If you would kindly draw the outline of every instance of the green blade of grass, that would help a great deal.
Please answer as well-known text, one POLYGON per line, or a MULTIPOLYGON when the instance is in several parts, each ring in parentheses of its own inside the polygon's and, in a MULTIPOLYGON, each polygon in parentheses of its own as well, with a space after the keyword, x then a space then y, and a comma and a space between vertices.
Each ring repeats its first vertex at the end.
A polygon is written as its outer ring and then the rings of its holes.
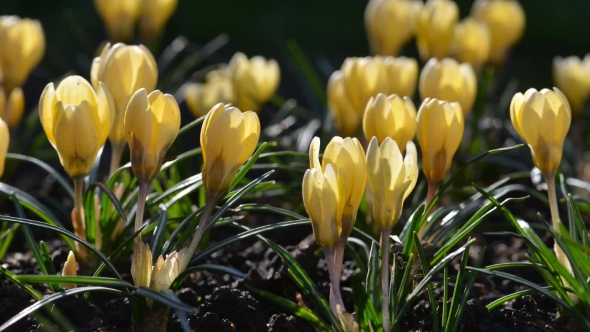
POLYGON ((248 160, 240 169, 236 174, 232 182, 229 187, 228 191, 231 191, 241 180, 252 167, 254 164, 258 159, 260 155, 265 149, 268 143, 264 142, 263 142, 248 160))
POLYGON ((41 222, 28 219, 19 218, 4 216, 0 216, 0 220, 15 222, 26 225, 29 225, 49 229, 54 231, 60 234, 65 236, 70 239, 78 242, 87 248, 106 264, 106 265, 119 279, 123 279, 120 275, 116 269, 104 254, 97 249, 85 240, 70 232, 62 228, 57 227, 41 222))
POLYGON ((56 180, 64 189, 69 195, 72 200, 74 197, 74 191, 69 181, 64 178, 60 173, 46 163, 36 158, 20 154, 14 153, 6 153, 6 160, 13 160, 24 161, 29 162, 38 166, 44 170, 50 175, 56 179, 56 180))
POLYGON ((381 288, 379 283, 380 275, 379 245, 375 240, 371 244, 371 248, 368 263, 368 271, 366 276, 365 285, 366 289, 365 290, 368 295, 369 299, 372 303, 374 308, 380 308, 381 299, 380 292, 381 288))
MULTIPOLYGON (((438 332, 439 328, 438 316, 436 302, 433 288, 431 283, 427 283, 427 288, 428 296, 431 308, 433 327, 433 331, 438 332)), ((415 247, 423 272, 426 276, 430 272, 430 268, 426 258, 419 238, 416 232, 413 233, 415 247)), ((465 250, 465 255, 469 254, 467 250, 465 250)))
POLYGON ((198 312, 198 309, 191 306, 187 305, 181 301, 172 291, 163 291, 159 292, 155 290, 146 287, 140 286, 134 293, 135 296, 144 296, 160 303, 176 310, 183 311, 187 313, 194 313, 198 312))
POLYGON ((87 292, 104 292, 111 293, 119 295, 125 294, 119 290, 111 288, 103 287, 91 286, 89 287, 82 287, 66 290, 62 292, 50 295, 46 297, 39 300, 23 310, 0 326, 0 331, 6 330, 9 327, 23 318, 33 313, 37 310, 41 308, 46 305, 50 305, 60 299, 77 294, 87 292))
MULTIPOLYGON (((469 298, 469 293, 470 293, 476 278, 477 274, 474 270, 469 277, 466 287, 465 287, 461 301, 454 314, 451 310, 451 315, 454 315, 454 318, 451 329, 447 330, 449 332, 458 330, 462 315, 465 310, 466 305, 469 298)), ((475 267, 479 268, 483 261, 484 255, 487 247, 483 247, 479 254, 478 259, 475 265, 475 267)), ((464 266, 462 263, 461 266, 464 270, 464 266)), ((457 283, 454 287, 459 287, 457 283)))
POLYGON ((302 290, 313 302, 317 306, 319 311, 328 319, 337 332, 344 332, 342 324, 332 311, 327 301, 323 297, 312 280, 311 280, 307 274, 295 259, 282 247, 269 240, 268 242, 270 246, 282 259, 288 267, 289 274, 295 282, 302 290))
MULTIPOLYGON (((42 256, 43 264, 47 269, 48 275, 56 275, 57 273, 52 259, 51 258, 51 254, 46 244, 42 241, 40 241, 39 246, 42 256)), ((51 282, 50 287, 54 293, 58 292, 63 291, 63 288, 58 284, 52 283, 51 282)))
POLYGON ((365 286, 363 284, 362 280, 366 274, 356 273, 353 279, 353 286, 354 307, 357 315, 357 319, 361 331, 368 331, 383 332, 382 321, 381 315, 378 314, 372 302, 366 292, 365 286))
POLYGON ((153 265, 160 255, 161 251, 161 246, 166 228, 166 225, 168 220, 168 216, 166 207, 162 203, 159 210, 160 216, 157 225, 154 231, 150 247, 152 252, 153 260, 153 265))
MULTIPOLYGON (((530 295, 540 293, 536 290, 534 289, 524 289, 526 290, 519 291, 502 297, 488 304, 486 307, 489 311, 491 311, 503 304, 519 298, 521 298, 526 295, 530 295)), ((546 286, 544 287, 543 287, 546 291, 551 292, 555 290, 555 288, 551 286, 546 286)))
POLYGON ((71 284, 87 286, 99 286, 119 288, 125 288, 134 289, 135 287, 131 284, 123 280, 112 278, 88 276, 69 276, 47 275, 17 275, 17 280, 28 283, 41 284, 49 283, 66 284, 71 284))
POLYGON ((281 307, 296 317, 306 321, 312 325, 317 331, 323 331, 328 332, 332 331, 331 327, 324 322, 318 317, 316 316, 314 312, 306 308, 301 307, 294 302, 288 300, 273 294, 256 288, 246 283, 244 284, 245 288, 255 295, 257 295, 263 299, 281 307))

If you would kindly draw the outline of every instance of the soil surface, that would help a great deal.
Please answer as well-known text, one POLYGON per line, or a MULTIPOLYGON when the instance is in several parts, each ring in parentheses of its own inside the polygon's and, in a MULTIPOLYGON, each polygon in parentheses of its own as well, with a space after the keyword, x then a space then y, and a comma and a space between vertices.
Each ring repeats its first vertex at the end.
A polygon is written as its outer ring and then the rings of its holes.
MULTIPOLYGON (((273 251, 258 241, 246 240, 211 255, 207 263, 232 267, 246 273, 250 279, 244 280, 214 271, 205 271, 192 274, 184 283, 178 293, 179 298, 187 304, 199 308, 198 313, 189 317, 189 325, 194 331, 208 332, 241 331, 246 332, 269 331, 299 332, 314 331, 313 327, 305 321, 295 317, 280 307, 250 293, 245 285, 270 292, 313 309, 313 304, 303 296, 301 291, 288 275, 285 265, 273 251)), ((539 295, 527 296, 509 303, 502 308, 489 312, 484 306, 494 300, 524 288, 509 281, 487 276, 479 276, 462 317, 459 331, 492 331, 537 332, 576 331, 565 318, 560 318, 555 305, 551 300, 539 295)), ((131 306, 128 299, 105 293, 94 293, 87 302, 81 297, 71 297, 58 301, 56 307, 66 316, 77 331, 131 331, 131 306)), ((312 278, 321 292, 328 298, 329 286, 325 260, 309 233, 309 225, 293 227, 288 233, 271 233, 269 237, 285 246, 312 278)), ((470 252, 471 257, 476 257, 483 246, 487 247, 484 265, 514 261, 522 261, 527 251, 521 240, 504 237, 496 237, 481 235, 470 252)), ((0 322, 6 321, 33 303, 31 296, 4 278, 0 276, 0 322)), ((432 317, 429 302, 425 297, 413 306, 401 323, 401 331, 432 331, 432 317)), ((2 265, 16 274, 40 273, 29 252, 12 252, 2 261, 2 265)), ((350 257, 346 256, 342 280, 342 293, 347 311, 353 312, 351 285, 356 266, 350 257)), ((67 250, 58 238, 48 242, 56 266, 60 268, 67 257, 67 250)), ((8 331, 41 331, 39 319, 30 316, 13 325, 8 331)), ((508 271, 536 282, 541 281, 533 270, 519 269, 508 271)), ((234 230, 214 229, 212 235, 213 241, 235 234, 234 230)), ((183 331, 176 316, 170 312, 168 331, 183 331)), ((50 291, 45 285, 35 285, 36 289, 50 295, 50 291)), ((120 271, 129 271, 129 262, 124 262, 118 266, 120 271)), ((42 309, 37 312, 47 319, 47 312, 42 309)), ((122 276, 130 281, 131 277, 127 274, 122 276)))

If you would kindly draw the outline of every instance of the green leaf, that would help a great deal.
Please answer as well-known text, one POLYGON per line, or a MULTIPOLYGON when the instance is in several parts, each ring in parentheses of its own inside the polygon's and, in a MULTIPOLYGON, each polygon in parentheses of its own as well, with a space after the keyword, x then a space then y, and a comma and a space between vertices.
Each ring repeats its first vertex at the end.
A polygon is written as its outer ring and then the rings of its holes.
POLYGON ((38 300, 42 299, 43 295, 36 290, 31 287, 30 285, 26 284, 19 280, 17 276, 7 269, 0 265, 0 275, 4 276, 8 280, 10 281, 22 289, 30 295, 33 299, 38 300))
MULTIPOLYGON (((490 311, 491 311, 503 304, 519 298, 521 298, 526 295, 530 295, 539 293, 537 290, 533 289, 524 289, 526 290, 519 291, 502 297, 492 302, 485 307, 490 311)), ((543 288, 547 291, 551 292, 551 291, 555 290, 555 288, 551 286, 547 286, 545 287, 541 287, 543 288)))
POLYGON ((374 308, 380 308, 381 298, 380 289, 381 291, 379 280, 380 282, 380 275, 379 273, 380 269, 379 248, 378 242, 374 241, 371 243, 371 247, 368 264, 368 271, 365 283, 366 291, 371 302, 374 308))
MULTIPOLYGON (((13 193, 18 194, 19 204, 26 208, 33 213, 38 216, 43 220, 50 225, 62 228, 66 228, 59 222, 59 219, 46 207, 29 194, 15 187, 13 187, 4 183, 0 183, 0 194, 4 195, 8 198, 12 200, 13 198, 13 193)), ((68 246, 71 250, 76 250, 73 242, 69 237, 62 236, 62 237, 68 246)))
MULTIPOLYGON (((450 315, 454 316, 453 319, 453 324, 449 330, 447 326, 447 329, 449 332, 458 330, 462 315, 465 309, 468 298, 469 300, 469 295, 472 289, 476 278, 477 272, 472 272, 469 278, 466 286, 463 293, 461 301, 455 312, 451 311, 450 315)), ((483 247, 479 254, 478 259, 474 266, 479 268, 482 264, 486 248, 487 247, 483 247)), ((462 261, 461 265, 461 269, 458 273, 465 273, 464 268, 465 270, 466 262, 464 265, 462 261)), ((467 255, 463 256, 467 262, 469 256, 466 250, 467 255)), ((456 283, 455 287, 460 289, 460 284, 456 283)), ((451 303, 451 309, 453 306, 451 303)))
MULTIPOLYGON (((433 324, 433 328, 435 332, 440 330, 439 329, 438 314, 436 309, 437 307, 432 283, 426 283, 428 294, 430 304, 433 324)), ((426 258, 419 238, 415 231, 413 234, 416 251, 421 264, 422 270, 425 275, 430 272, 430 268, 426 258)), ((469 251, 465 250, 465 255, 467 255, 469 251)), ((458 287, 454 288, 458 290, 458 287)))
MULTIPOLYGON (((46 244, 42 241, 40 241, 39 245, 42 256, 42 260, 43 260, 42 264, 47 268, 48 275, 55 275, 57 274, 54 263, 53 262, 51 258, 51 254, 46 244)), ((50 283, 50 287, 54 293, 58 292, 63 291, 63 288, 58 284, 50 283)))
POLYGON ((337 332, 344 332, 342 324, 332 311, 327 301, 323 297, 317 288, 315 284, 295 259, 282 247, 272 241, 268 240, 270 246, 283 260, 288 267, 289 274, 302 291, 308 296, 317 307, 320 312, 328 319, 337 332))
POLYGON ((240 169, 236 174, 232 182, 229 187, 228 191, 231 191, 241 180, 252 167, 266 147, 268 143, 264 142, 263 142, 248 160, 240 169))
POLYGON ((60 234, 65 236, 71 240, 75 240, 87 248, 101 259, 106 265, 119 279, 123 279, 120 275, 116 269, 104 254, 97 249, 85 240, 70 232, 62 228, 56 227, 45 223, 32 220, 28 219, 18 218, 6 216, 0 216, 0 220, 15 222, 26 225, 29 225, 44 228, 52 230, 60 234))
POLYGON ((166 229, 166 225, 168 220, 168 216, 166 208, 162 203, 159 211, 160 217, 158 223, 154 231, 150 247, 152 252, 153 264, 154 264, 160 255, 161 251, 161 246, 164 234, 166 229))
POLYGON ((66 284, 71 284, 89 286, 99 286, 121 288, 125 288, 134 289, 135 287, 131 284, 123 280, 112 278, 89 276, 69 276, 47 275, 17 275, 17 280, 28 283, 43 284, 47 283, 66 284))
POLYGON ((322 331, 331 332, 332 330, 330 326, 325 323, 310 310, 306 308, 301 307, 294 302, 290 301, 266 291, 261 290, 254 287, 246 283, 244 286, 252 293, 259 296, 265 300, 270 302, 283 308, 288 312, 301 319, 306 321, 312 325, 317 331, 322 331))
POLYGON ((187 313, 194 313, 198 312, 198 309, 191 306, 187 305, 180 301, 180 300, 171 290, 158 292, 158 291, 146 287, 140 286, 134 293, 134 295, 139 296, 144 296, 176 310, 183 311, 187 313))
POLYGON ((111 293, 119 295, 124 295, 124 293, 118 290, 112 288, 91 286, 92 287, 82 287, 66 290, 62 292, 50 295, 34 303, 30 306, 26 308, 0 326, 0 331, 4 331, 9 327, 23 318, 33 313, 40 308, 44 306, 55 302, 63 298, 77 294, 87 292, 104 292, 111 293))
POLYGON ((74 191, 69 181, 63 177, 60 173, 46 163, 36 158, 20 154, 14 153, 6 153, 6 160, 11 160, 24 161, 29 162, 36 165, 40 167, 44 170, 50 175, 55 178, 58 183, 62 186, 72 199, 74 198, 74 191))

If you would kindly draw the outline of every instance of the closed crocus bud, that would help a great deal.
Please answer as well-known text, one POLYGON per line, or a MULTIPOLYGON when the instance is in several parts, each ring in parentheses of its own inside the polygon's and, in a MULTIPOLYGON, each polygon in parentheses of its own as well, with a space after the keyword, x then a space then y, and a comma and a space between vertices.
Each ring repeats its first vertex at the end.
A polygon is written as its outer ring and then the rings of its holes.
POLYGON ((340 235, 342 220, 342 215, 344 208, 344 202, 340 197, 344 195, 344 183, 338 181, 336 172, 331 164, 327 164, 324 171, 320 168, 314 168, 308 169, 304 175, 302 184, 303 198, 304 205, 312 224, 315 239, 319 247, 328 250, 333 249, 335 245, 340 239, 340 235))
POLYGON ((417 38, 417 43, 420 57, 425 61, 431 58, 437 58, 441 59, 449 55, 452 45, 455 25, 459 22, 459 9, 455 2, 448 0, 428 0, 418 15, 417 38))
POLYGON ((24 111, 24 95, 22 89, 18 87, 13 89, 7 99, 2 88, 0 88, 0 111, 2 111, 2 118, 6 123, 12 131, 20 122, 22 118, 24 111))
POLYGON ((178 4, 178 0, 142 0, 141 6, 140 31, 142 37, 146 39, 150 40, 157 36, 163 29, 165 25, 175 11, 178 4))
POLYGON ((396 95, 387 96, 380 93, 375 97, 370 99, 365 110, 363 120, 363 130, 366 140, 370 141, 373 137, 377 137, 379 143, 383 143, 385 139, 389 137, 399 143, 403 154, 407 142, 413 140, 416 133, 417 124, 415 107, 411 99, 407 97, 400 97, 396 95))
POLYGON ((149 287, 151 282, 152 274, 152 253, 148 244, 143 243, 141 240, 134 240, 134 247, 132 257, 131 270, 131 274, 134 281, 134 285, 137 287, 149 287))
POLYGON ((484 23, 473 18, 466 18, 455 27, 454 34, 454 39, 452 51, 453 57, 462 62, 470 63, 475 69, 477 69, 487 62, 489 57, 491 44, 491 36, 488 26, 484 23))
POLYGON ((586 56, 583 60, 575 56, 570 56, 565 58, 559 57, 554 58, 553 63, 553 78, 556 85, 563 93, 567 98, 571 106, 572 114, 574 118, 578 119, 582 117, 583 109, 586 102, 590 94, 590 56, 586 56))
POLYGON ((322 162, 319 161, 320 139, 316 136, 312 141, 309 151, 310 163, 311 168, 321 169, 324 174, 328 165, 332 165, 334 170, 338 170, 337 179, 338 183, 342 183, 344 187, 340 194, 339 199, 344 206, 342 212, 340 231, 340 236, 345 239, 349 236, 353 228, 357 213, 360 204, 365 190, 366 180, 366 163, 364 150, 357 138, 343 138, 336 136, 329 142, 324 152, 322 162))
MULTIPOLYGON (((77 276, 77 264, 75 256, 73 251, 70 250, 65 263, 64 264, 62 271, 62 276, 77 276)), ((77 285, 69 284, 64 284, 62 285, 64 289, 69 289, 77 287, 75 286, 77 285)))
POLYGON ((94 59, 91 70, 91 76, 93 84, 96 89, 98 82, 103 82, 109 89, 112 93, 116 108, 116 115, 109 139, 114 146, 124 146, 127 137, 124 123, 125 111, 129 102, 131 97, 140 89, 147 89, 146 93, 151 93, 156 87, 158 76, 158 71, 156 62, 152 54, 145 46, 141 45, 138 46, 119 43, 111 47, 107 44, 103 50, 99 58, 94 59))
POLYGON ((115 0, 94 0, 94 4, 97 11, 105 26, 110 40, 114 42, 126 42, 133 39, 135 25, 138 19, 142 9, 142 0, 127 0, 123 1, 115 0))
POLYGON ((461 108, 466 115, 472 108, 477 94, 477 80, 476 75, 471 65, 467 63, 459 64, 456 60, 449 58, 445 58, 440 61, 433 59, 429 60, 424 67, 420 75, 419 90, 422 99, 430 98, 434 98, 451 102, 458 102, 461 106, 461 108))
POLYGON ((373 214, 375 223, 381 231, 392 229, 400 218, 404 201, 409 195, 414 188, 418 177, 417 151, 413 142, 409 141, 406 146, 406 155, 404 158, 397 144, 394 140, 387 138, 379 145, 377 138, 373 137, 370 142, 367 151, 367 174, 369 187, 373 201, 373 214))
POLYGON ((379 92, 384 91, 387 87, 387 75, 384 66, 382 57, 365 57, 363 58, 347 58, 344 62, 341 69, 344 79, 345 89, 351 103, 361 117, 365 107, 370 98, 379 92))
POLYGON ((430 184, 436 184, 440 183, 450 168, 453 157, 460 145, 464 130, 464 117, 459 103, 427 98, 423 102, 418 112, 418 122, 417 137, 422 153, 422 165, 423 171, 427 179, 430 184))
POLYGON ((202 126, 200 138, 204 165, 202 174, 203 184, 208 195, 213 196, 221 195, 228 189, 238 170, 250 157, 254 151, 258 142, 260 134, 260 123, 256 113, 249 111, 243 112, 235 107, 226 107, 221 103, 214 106, 207 115, 202 126))
POLYGON ((235 102, 238 107, 245 111, 250 110, 256 112, 260 109, 261 105, 267 102, 275 94, 280 82, 280 70, 277 62, 273 59, 268 60, 260 56, 255 56, 250 59, 242 53, 238 52, 232 58, 228 66, 228 70, 231 74, 232 81, 234 89, 235 102))
POLYGON ((372 35, 369 39, 373 53, 381 55, 391 55, 395 56, 399 54, 404 45, 408 43, 415 33, 417 17, 422 7, 422 2, 414 0, 386 0, 377 2, 371 0, 367 6, 370 7, 374 5, 375 9, 368 8, 366 18, 367 32, 372 35))
POLYGON ((523 93, 517 93, 513 98, 510 107, 510 114, 513 125, 518 133, 530 147, 535 165, 539 168, 546 178, 553 176, 562 159, 563 144, 571 123, 571 110, 567 99, 557 87, 553 90, 545 89, 538 91, 532 88, 523 93))
POLYGON ((341 71, 335 71, 331 76, 328 82, 327 93, 327 98, 328 106, 334 117, 336 129, 344 136, 353 136, 359 127, 362 119, 361 114, 352 104, 346 92, 344 82, 344 78, 341 71))
POLYGON ((375 93, 382 92, 388 94, 396 94, 400 96, 406 96, 411 98, 414 96, 417 84, 418 76, 418 64, 416 59, 404 57, 383 57, 383 63, 385 70, 385 86, 383 91, 375 91, 375 93))
POLYGON ((42 125, 48 139, 57 151, 61 162, 67 174, 74 179, 88 175, 94 166, 98 152, 105 143, 112 125, 114 117, 114 104, 108 88, 100 82, 96 93, 88 81, 81 77, 73 75, 66 78, 55 89, 53 83, 49 83, 42 93, 39 104, 39 114, 42 125))
POLYGON ((196 118, 206 115, 209 110, 218 103, 229 104, 233 103, 234 101, 233 85, 229 79, 219 77, 217 78, 208 80, 204 83, 189 83, 184 86, 184 93, 185 101, 189 109, 196 118))
POLYGON ((507 54, 511 47, 519 41, 523 34, 525 26, 525 14, 519 2, 514 0, 476 0, 472 7, 471 15, 475 18, 487 24, 490 30, 491 38, 490 61, 496 65, 501 65, 504 61, 507 54))
POLYGON ((166 260, 160 255, 156 261, 155 265, 153 267, 151 279, 150 288, 159 291, 168 290, 172 283, 185 268, 185 261, 190 260, 190 257, 186 257, 188 248, 184 248, 179 252, 174 251, 166 256, 166 260))
POLYGON ((20 86, 24 85, 31 71, 41 60, 45 51, 45 39, 42 27, 39 21, 25 18, 23 19, 17 16, 0 16, 0 43, 3 49, 0 53, 0 68, 2 85, 7 93, 20 86))
POLYGON ((3 175, 6 156, 8 149, 10 140, 10 136, 9 129, 6 123, 0 118, 0 177, 3 175))
POLYGON ((131 161, 133 172, 140 181, 151 181, 159 172, 162 165, 164 156, 178 134, 180 127, 180 112, 178 104, 172 95, 164 94, 157 89, 148 95, 146 89, 140 89, 132 97, 125 112, 124 127, 127 134, 127 139, 131 152, 131 161))

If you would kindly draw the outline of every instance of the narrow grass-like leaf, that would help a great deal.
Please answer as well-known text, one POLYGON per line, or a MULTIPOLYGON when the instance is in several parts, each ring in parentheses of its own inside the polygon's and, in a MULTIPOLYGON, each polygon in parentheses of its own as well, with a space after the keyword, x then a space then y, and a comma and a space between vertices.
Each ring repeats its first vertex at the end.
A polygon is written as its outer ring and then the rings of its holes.
MULTIPOLYGON (((59 221, 59 219, 46 207, 29 194, 15 187, 13 187, 4 183, 0 183, 0 193, 5 195, 8 198, 12 200, 13 198, 13 193, 18 194, 19 204, 26 208, 33 213, 38 216, 48 224, 51 225, 62 228, 66 228, 59 221)), ((68 246, 71 250, 75 250, 75 246, 72 240, 66 237, 62 237, 68 246)))
POLYGON ((344 332, 342 324, 332 311, 327 301, 323 297, 312 280, 311 280, 307 274, 295 259, 282 247, 269 240, 268 241, 270 246, 283 260, 288 267, 289 273, 294 281, 307 296, 309 296, 318 309, 328 319, 337 332, 344 332))
POLYGON ((145 207, 150 207, 160 203, 174 193, 201 182, 202 178, 202 174, 201 173, 194 175, 176 183, 176 184, 165 191, 163 193, 152 199, 150 199, 148 205, 145 207))
MULTIPOLYGON (((526 295, 530 295, 539 293, 539 291, 535 289, 524 289, 526 290, 519 291, 502 297, 488 304, 486 307, 489 311, 491 311, 503 304, 519 298, 521 298, 526 295)), ((544 286, 546 287, 541 287, 550 292, 555 290, 555 288, 551 286, 544 286)))
MULTIPOLYGON (((470 293, 476 278, 477 273, 474 270, 469 277, 466 287, 465 287, 461 301, 455 313, 451 311, 451 315, 454 315, 453 326, 449 329, 446 330, 450 332, 458 330, 462 315, 465 310, 466 304, 469 298, 469 293, 470 293)), ((480 253, 477 261, 475 267, 479 268, 483 261, 484 255, 487 247, 483 247, 480 253)), ((455 287, 460 287, 457 283, 455 287)), ((464 264, 461 264, 462 269, 464 264)))
POLYGON ((191 306, 187 305, 178 299, 173 292, 169 291, 165 291, 159 292, 155 290, 142 286, 135 290, 134 295, 139 296, 144 296, 152 299, 158 302, 176 310, 180 310, 189 313, 194 313, 198 312, 198 309, 191 306))
POLYGON ((276 207, 267 204, 250 203, 246 204, 242 204, 231 210, 236 212, 243 211, 257 211, 270 212, 289 217, 296 219, 305 219, 306 217, 296 213, 289 210, 276 207))
POLYGON ((161 246, 166 228, 168 218, 167 209, 162 203, 159 207, 160 218, 159 219, 156 227, 154 231, 150 247, 152 252, 153 260, 153 265, 160 255, 161 251, 161 246))
MULTIPOLYGON (((143 231, 147 226, 147 224, 144 224, 131 236, 124 241, 107 259, 110 262, 113 257, 115 257, 131 244, 131 243, 135 237, 143 231)), ((99 267, 97 269, 94 274, 95 277, 100 275, 103 269, 107 266, 104 261, 103 261, 99 267)))
POLYGON ((376 241, 371 242, 371 247, 368 264, 368 271, 367 275, 365 282, 366 292, 368 295, 369 299, 372 303, 374 308, 379 308, 381 301, 380 286, 379 282, 380 274, 379 275, 380 268, 379 251, 380 248, 376 241))
POLYGON ((571 306, 546 288, 536 284, 521 277, 511 274, 505 272, 497 271, 492 271, 482 268, 471 267, 467 267, 468 270, 477 271, 477 272, 486 274, 513 281, 541 293, 550 298, 557 303, 561 305, 566 309, 571 310, 571 306))
POLYGON ((264 141, 257 149, 249 159, 240 169, 236 174, 230 186, 229 187, 228 191, 231 191, 241 180, 251 168, 258 159, 260 155, 264 150, 268 144, 264 141))
POLYGON ((186 125, 179 129, 178 136, 180 136, 182 135, 193 128, 203 123, 206 116, 207 115, 204 115, 192 121, 186 125))
POLYGON ((125 288, 134 289, 135 287, 131 284, 123 280, 112 278, 88 276, 69 276, 47 275, 18 275, 16 278, 22 282, 38 284, 50 283, 65 284, 71 284, 89 286, 99 286, 119 288, 125 288))
POLYGON ((0 265, 0 275, 4 276, 8 280, 16 285, 29 294, 33 299, 38 300, 42 299, 43 295, 29 285, 24 283, 18 279, 18 276, 13 273, 9 270, 0 265))
MULTIPOLYGON (((36 261, 42 273, 46 275, 48 274, 47 268, 44 263, 43 256, 30 228, 28 225, 22 225, 22 229, 32 254, 36 261)), ((25 218, 25 214, 20 203, 19 199, 15 193, 11 193, 11 198, 14 207, 16 211, 16 215, 20 218, 25 218)))
POLYGON ((353 278, 353 286, 354 307, 357 315, 357 321, 359 324, 360 331, 368 331, 383 332, 382 321, 381 315, 378 314, 367 294, 364 286, 362 280, 365 275, 357 272, 353 278))
POLYGON ((4 216, 0 216, 0 220, 15 222, 26 225, 29 225, 44 228, 52 230, 60 234, 65 236, 71 240, 75 240, 87 248, 96 255, 97 255, 99 259, 103 261, 106 265, 118 278, 123 279, 115 268, 105 255, 85 240, 70 232, 64 229, 45 223, 28 219, 19 218, 4 216))
POLYGON ((312 325, 317 331, 321 331, 330 332, 332 331, 331 327, 324 322, 318 317, 310 309, 301 307, 294 302, 288 300, 281 297, 265 291, 256 288, 246 283, 244 286, 252 293, 284 309, 288 312, 301 319, 306 321, 312 325))
MULTIPOLYGON (((439 331, 439 327, 438 316, 436 302, 433 288, 432 283, 428 282, 426 286, 427 286, 428 297, 430 302, 432 317, 433 325, 433 329, 435 332, 439 331)), ((413 233, 415 247, 419 258, 424 275, 427 275, 430 271, 429 265, 424 253, 420 240, 416 232, 413 233)), ((468 252, 466 249, 465 253, 467 254, 468 252)))
POLYGON ((33 313, 44 306, 55 302, 58 300, 77 294, 87 292, 104 292, 111 293, 119 295, 124 295, 124 293, 119 290, 105 287, 90 286, 88 287, 80 287, 63 291, 59 293, 53 294, 41 299, 30 306, 26 308, 0 326, 0 331, 4 331, 9 327, 23 318, 33 313))
POLYGON ((0 260, 2 260, 8 251, 10 245, 13 241, 17 231, 20 227, 20 224, 14 223, 13 224, 6 222, 2 222, 2 228, 0 231, 0 260))
MULTIPOLYGON (((51 257, 51 254, 46 244, 42 241, 40 241, 39 246, 41 252, 43 263, 43 264, 47 269, 48 276, 49 275, 56 275, 57 273, 55 266, 51 257)), ((58 284, 52 283, 51 282, 50 287, 54 293, 62 291, 64 289, 58 284)))
POLYGON ((65 178, 57 171, 46 163, 36 158, 20 154, 14 153, 6 153, 6 160, 11 160, 24 161, 29 162, 38 166, 44 170, 50 175, 55 178, 58 183, 62 186, 72 199, 74 198, 74 191, 72 187, 70 182, 65 178))
POLYGON ((421 221, 424 217, 426 207, 425 204, 421 204, 415 211, 410 218, 410 222, 405 225, 407 225, 404 229, 400 235, 400 238, 404 244, 403 252, 404 256, 408 256, 412 251, 414 247, 414 237, 412 236, 413 232, 417 232, 420 226, 421 221))

